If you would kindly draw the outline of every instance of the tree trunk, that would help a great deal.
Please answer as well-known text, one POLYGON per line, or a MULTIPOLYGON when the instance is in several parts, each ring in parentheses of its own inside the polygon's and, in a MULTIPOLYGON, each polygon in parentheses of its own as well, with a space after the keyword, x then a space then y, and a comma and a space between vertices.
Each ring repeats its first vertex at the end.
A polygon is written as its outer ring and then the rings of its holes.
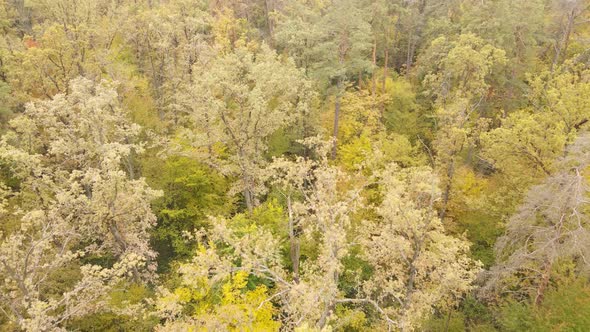
POLYGON ((362 90, 362 72, 363 71, 359 70, 358 75, 358 83, 357 85, 359 90, 362 90))
POLYGON ((250 214, 253 212, 253 202, 252 193, 247 187, 243 192, 247 209, 250 214))
POLYGON ((546 260, 544 264, 543 271, 541 276, 541 280, 537 289, 536 295, 534 303, 537 306, 541 304, 543 300, 545 292, 549 283, 550 278, 550 274, 552 265, 550 261, 546 260))
POLYGON ((444 332, 448 332, 449 330, 449 325, 452 313, 452 311, 450 308, 449 310, 445 321, 445 325, 444 332))
MULTIPOLYGON (((392 48, 393 53, 391 58, 391 62, 394 70, 395 70, 397 66, 398 70, 400 65, 401 66, 402 65, 397 62, 397 60, 396 56, 398 52, 395 52, 398 50, 399 38, 398 39, 399 33, 401 29, 401 13, 399 13, 397 18, 395 26, 395 32, 393 37, 392 48)), ((400 49, 402 45, 399 45, 400 49)))
POLYGON ((17 9, 18 16, 15 22, 19 29, 19 35, 21 38, 27 35, 32 35, 32 12, 31 7, 27 6, 25 0, 13 0, 12 3, 13 8, 17 9))
POLYGON ((417 44, 420 39, 423 27, 426 19, 425 15, 426 15, 425 11, 427 3, 427 0, 422 0, 419 4, 418 10, 417 27, 411 30, 410 35, 408 39, 408 45, 406 63, 406 74, 410 74, 409 73, 413 64, 413 61, 417 44))
POLYGON ((299 272, 300 250, 300 243, 295 231, 295 223, 292 208, 291 197, 287 195, 287 202, 289 222, 289 229, 288 229, 290 241, 290 257, 292 264, 293 277, 293 281, 297 284, 299 283, 299 272))
POLYGON ((569 45, 569 41, 571 33, 572 32, 575 18, 576 17, 575 8, 568 14, 568 20, 565 29, 563 37, 560 38, 556 46, 556 51, 551 66, 550 70, 551 74, 560 61, 561 55, 566 53, 569 45))
POLYGON ((332 156, 331 156, 333 160, 336 159, 337 151, 337 140, 339 125, 339 119, 341 95, 342 80, 340 79, 338 82, 336 95, 335 102, 335 106, 333 135, 333 141, 332 156))
MULTIPOLYGON (((402 308, 402 315, 401 320, 404 321, 406 317, 406 313, 411 305, 411 299, 414 292, 415 280, 417 273, 417 269, 415 264, 419 257, 423 240, 422 238, 417 238, 415 235, 413 238, 415 242, 414 244, 415 246, 409 268, 410 268, 409 273, 408 280, 406 284, 406 290, 402 308)), ((400 326, 400 331, 407 331, 406 324, 402 323, 400 326)))
POLYGON ((269 35, 269 43, 272 47, 273 43, 273 37, 274 27, 273 22, 270 16, 270 15, 274 9, 273 7, 272 0, 265 0, 265 9, 266 21, 268 29, 269 35))
POLYGON ((372 63, 373 67, 372 80, 372 92, 373 104, 375 103, 376 93, 377 84, 376 83, 376 74, 375 72, 377 67, 376 64, 376 50, 377 46, 376 39, 374 42, 372 54, 372 63))
POLYGON ((406 75, 408 75, 410 70, 411 64, 411 53, 413 34, 413 30, 411 30, 408 39, 406 54, 406 75))
POLYGON ((440 216, 439 216, 442 222, 447 215, 448 204, 450 197, 452 182, 454 176, 454 172, 455 152, 451 153, 451 159, 448 166, 447 171, 447 177, 446 181, 445 188, 442 195, 443 201, 440 216))
MULTIPOLYGON (((386 93, 386 84, 388 72, 388 56, 389 54, 387 46, 385 49, 384 68, 382 80, 382 89, 381 93, 384 94, 386 93)), ((382 97, 380 108, 381 116, 381 117, 383 121, 385 110, 385 101, 382 97)))
POLYGON ((325 309, 320 318, 317 325, 320 330, 324 330, 323 329, 325 326, 330 315, 330 312, 334 309, 334 305, 333 304, 329 304, 325 309))

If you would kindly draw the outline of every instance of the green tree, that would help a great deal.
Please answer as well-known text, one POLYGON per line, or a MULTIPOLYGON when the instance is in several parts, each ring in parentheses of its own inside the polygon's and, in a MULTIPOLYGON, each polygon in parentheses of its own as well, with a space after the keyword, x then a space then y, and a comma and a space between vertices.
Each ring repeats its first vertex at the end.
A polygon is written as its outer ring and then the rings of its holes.
POLYGON ((286 10, 286 18, 277 28, 277 37, 279 45, 284 45, 287 52, 295 58, 298 63, 306 68, 310 76, 315 78, 324 88, 330 90, 335 99, 334 104, 333 130, 332 137, 334 141, 332 159, 336 158, 337 144, 342 96, 348 83, 360 73, 373 70, 369 56, 372 44, 369 20, 370 11, 363 7, 363 2, 348 0, 334 0, 324 5, 314 6, 312 4, 296 2, 286 10))
POLYGON ((423 83, 434 100, 437 133, 433 143, 436 154, 436 163, 441 176, 443 190, 441 215, 444 219, 451 194, 452 184, 460 153, 472 143, 478 129, 480 106, 485 100, 490 88, 489 78, 492 72, 505 63, 505 52, 486 43, 480 38, 472 34, 463 34, 455 41, 449 41, 444 36, 434 40, 422 61, 432 63, 433 68, 424 76, 423 83))
POLYGON ((205 156, 205 163, 219 169, 221 173, 238 176, 240 180, 234 186, 233 193, 242 192, 247 209, 251 211, 257 203, 257 195, 265 190, 259 180, 262 168, 265 164, 264 153, 268 150, 267 140, 273 133, 294 123, 302 117, 309 116, 312 93, 309 83, 289 59, 282 60, 273 51, 264 45, 254 53, 245 48, 238 48, 232 53, 216 56, 198 67, 194 67, 193 82, 179 93, 182 102, 179 106, 179 111, 185 112, 188 128, 183 133, 187 138, 193 149, 205 156))

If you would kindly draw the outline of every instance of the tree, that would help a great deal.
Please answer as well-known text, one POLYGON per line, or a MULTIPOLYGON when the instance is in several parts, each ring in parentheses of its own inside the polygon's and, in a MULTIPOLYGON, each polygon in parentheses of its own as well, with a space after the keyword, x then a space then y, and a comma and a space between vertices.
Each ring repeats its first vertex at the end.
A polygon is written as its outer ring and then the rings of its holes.
POLYGON ((129 155, 142 152, 144 143, 138 141, 140 128, 126 120, 125 113, 117 107, 117 93, 107 82, 99 84, 81 78, 72 81, 69 95, 59 94, 51 100, 28 104, 25 113, 11 121, 13 130, 3 137, 0 146, 0 162, 7 171, 10 186, 4 185, 6 214, 12 214, 11 223, 4 226, 0 248, 0 274, 5 281, 2 285, 2 311, 22 328, 28 330, 59 329, 67 319, 95 311, 105 305, 102 300, 108 289, 128 277, 147 280, 153 278, 155 253, 149 247, 148 232, 156 220, 150 208, 150 201, 160 194, 149 188, 143 179, 135 179, 133 165, 129 163, 129 155), (72 271, 71 281, 58 286, 53 294, 52 282, 66 271, 72 271), (121 168, 125 164, 127 173, 121 168))
POLYGON ((584 129, 588 120, 587 109, 589 105, 586 96, 590 91, 590 86, 587 82, 588 71, 579 71, 565 65, 553 74, 546 72, 530 78, 529 107, 513 112, 501 120, 501 126, 480 135, 481 156, 490 163, 506 183, 505 188, 499 188, 497 198, 503 203, 499 204, 511 211, 521 200, 530 185, 537 184, 544 178, 554 173, 557 169, 557 161, 563 154, 567 145, 571 144, 579 131, 584 129))
POLYGON ((183 82, 192 82, 193 65, 197 63, 202 52, 208 53, 211 34, 212 16, 206 12, 206 4, 202 1, 187 1, 183 0, 162 3, 146 8, 130 18, 125 27, 125 41, 133 51, 132 55, 140 70, 149 78, 160 121, 167 120, 173 123, 178 120, 174 111, 175 99, 175 92, 183 82))
POLYGON ((272 319, 276 311, 272 304, 267 299, 267 286, 261 285, 250 291, 247 286, 248 280, 248 273, 241 271, 231 275, 228 279, 219 280, 221 285, 220 290, 213 288, 208 282, 207 278, 202 275, 202 270, 194 264, 188 263, 180 266, 181 285, 172 292, 163 289, 157 304, 158 308, 168 319, 164 325, 155 329, 159 331, 175 331, 189 329, 196 327, 208 330, 240 331, 244 330, 263 331, 279 331, 280 323, 272 319), (189 306, 194 314, 188 317, 182 317, 182 311, 189 306), (216 301, 215 297, 219 297, 220 301, 216 301))
POLYGON ((16 98, 23 104, 30 98, 50 98, 59 93, 68 93, 69 81, 79 76, 97 79, 104 73, 112 74, 117 69, 112 66, 111 56, 118 50, 113 43, 119 31, 121 24, 114 19, 121 20, 126 17, 123 7, 114 2, 102 3, 86 0, 75 3, 61 0, 56 1, 36 0, 26 4, 35 19, 40 21, 32 35, 23 37, 21 45, 14 47, 7 62, 7 77, 12 86, 16 98), (108 20, 111 24, 104 24, 108 20))
MULTIPOLYGON (((360 309, 376 310, 375 327, 395 327, 409 330, 416 327, 431 307, 445 303, 449 305, 471 288, 470 284, 479 269, 478 263, 467 258, 468 243, 445 235, 433 205, 440 195, 435 183, 426 183, 434 178, 428 170, 413 170, 406 172, 399 179, 393 175, 399 169, 395 167, 389 169, 382 182, 385 198, 378 212, 380 218, 364 221, 358 226, 354 221, 354 215, 361 208, 367 179, 348 176, 341 170, 328 164, 331 144, 319 143, 317 161, 299 157, 294 161, 278 158, 268 168, 269 179, 286 202, 285 219, 276 218, 263 223, 258 212, 245 219, 236 217, 231 220, 220 218, 212 218, 211 229, 200 233, 202 246, 192 261, 180 270, 189 269, 191 277, 200 276, 207 290, 236 271, 247 272, 265 284, 272 284, 267 301, 277 302, 283 312, 281 319, 282 327, 291 329, 306 326, 322 329, 346 315, 345 308, 358 313, 360 309), (347 261, 360 250, 360 260, 366 262, 373 273, 365 278, 356 277, 350 289, 343 289, 347 261)), ((318 140, 307 140, 308 144, 318 144, 318 140)), ((193 291, 200 287, 192 284, 193 291)))
POLYGON ((517 277, 516 281, 518 286, 514 287, 514 278, 511 283, 515 293, 530 297, 537 304, 541 303, 550 281, 552 269, 558 261, 573 260, 581 271, 587 271, 588 267, 587 258, 590 248, 588 244, 590 233, 587 226, 588 220, 587 209, 590 202, 588 198, 589 189, 585 172, 590 164, 589 137, 585 134, 577 138, 574 144, 569 147, 567 156, 559 161, 557 170, 550 175, 542 184, 532 187, 523 203, 509 221, 506 227, 506 233, 498 240, 496 248, 500 263, 493 269, 488 286, 499 287, 501 292, 507 285, 503 283, 510 276, 517 277))
POLYGON ((235 271, 243 271, 270 282, 274 285, 272 293, 262 304, 275 298, 279 301, 284 312, 281 321, 284 328, 294 328, 306 322, 312 326, 325 327, 334 308, 339 293, 338 286, 339 275, 342 271, 342 260, 350 246, 346 241, 346 231, 350 226, 349 215, 352 211, 356 194, 348 192, 343 195, 338 194, 335 189, 342 172, 327 165, 327 155, 330 148, 330 144, 322 144, 324 148, 319 162, 306 161, 300 157, 297 163, 281 159, 275 161, 269 170, 276 182, 287 196, 289 221, 279 234, 274 234, 269 225, 255 223, 257 210, 246 220, 235 218, 231 221, 220 218, 212 219, 212 229, 205 233, 207 242, 202 241, 202 248, 185 269, 191 269, 191 276, 198 276, 204 278, 206 289, 227 278, 235 271), (316 258, 306 262, 304 271, 299 269, 298 240, 300 236, 309 239, 318 237, 316 258), (281 248, 281 241, 288 241, 293 269, 289 274, 282 265, 281 248), (315 308, 308 307, 311 302, 320 303, 315 308), (232 263, 236 259, 240 261, 239 265, 234 267, 232 263), (294 200, 302 194, 305 201, 294 200), (228 246, 233 249, 229 251, 222 249, 228 246), (313 181, 313 185, 308 187, 309 181, 313 181), (288 237, 282 237, 288 233, 288 237))
POLYGON ((505 74, 500 77, 494 86, 494 93, 490 101, 509 112, 518 107, 522 107, 526 101, 527 85, 527 74, 538 70, 540 64, 537 58, 547 40, 544 31, 547 24, 545 8, 546 2, 542 0, 502 0, 500 1, 491 1, 462 3, 466 7, 461 18, 461 29, 465 32, 474 33, 492 45, 505 51, 507 60, 505 74))
POLYGON ((555 21, 559 21, 554 33, 554 39, 550 44, 550 48, 552 48, 554 52, 548 51, 549 54, 553 53, 550 66, 550 70, 551 72, 567 58, 567 52, 571 42, 571 36, 575 34, 576 21, 583 17, 583 14, 588 11, 588 6, 584 1, 576 0, 559 0, 553 2, 552 5, 556 8, 555 12, 558 17, 555 21))
POLYGON ((373 70, 368 56, 372 45, 370 35, 369 12, 362 7, 358 1, 346 0, 336 0, 329 3, 326 8, 309 7, 296 1, 286 12, 287 19, 277 27, 276 38, 295 59, 308 70, 309 75, 314 78, 324 87, 331 90, 335 98, 334 105, 333 130, 332 137, 334 141, 332 159, 336 158, 341 102, 341 98, 346 88, 347 83, 360 73, 373 70))
POLYGON ((437 132, 434 144, 437 167, 441 175, 443 190, 442 209, 441 216, 444 220, 451 193, 453 179, 459 154, 473 138, 478 129, 479 109, 485 100, 490 88, 490 76, 493 71, 505 63, 505 52, 486 43, 478 37, 472 34, 465 34, 458 37, 458 40, 449 42, 444 36, 434 40, 422 61, 434 63, 435 67, 424 76, 423 84, 428 88, 428 92, 434 99, 437 132))
POLYGON ((194 149, 205 155, 210 164, 221 169, 221 173, 239 176, 240 180, 234 188, 234 192, 243 192, 247 209, 251 211, 256 204, 257 196, 263 189, 259 180, 261 170, 266 162, 263 157, 268 147, 267 140, 274 132, 295 122, 302 117, 309 116, 311 97, 310 84, 289 58, 284 61, 264 45, 254 53, 245 48, 238 48, 232 53, 205 60, 194 70, 193 83, 181 92, 182 103, 179 107, 181 112, 185 112, 189 130, 185 132, 194 149))
POLYGON ((435 208, 435 203, 441 196, 436 177, 429 168, 420 168, 400 169, 394 165, 385 170, 381 182, 383 189, 383 201, 377 209, 379 219, 364 223, 361 242, 364 249, 364 257, 374 270, 372 277, 361 286, 362 292, 377 302, 390 317, 395 317, 397 327, 403 331, 415 330, 434 307, 451 307, 467 292, 473 288, 472 284, 480 269, 480 263, 467 257, 470 244, 465 240, 447 235, 435 208))

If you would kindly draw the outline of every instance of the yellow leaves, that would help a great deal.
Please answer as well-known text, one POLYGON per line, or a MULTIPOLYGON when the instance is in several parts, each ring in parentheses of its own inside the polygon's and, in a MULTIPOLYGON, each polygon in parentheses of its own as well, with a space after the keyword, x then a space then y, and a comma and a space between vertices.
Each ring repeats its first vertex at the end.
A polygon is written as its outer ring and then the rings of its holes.
POLYGON ((475 174, 471 169, 465 167, 458 171, 457 181, 458 185, 457 188, 461 191, 468 195, 473 197, 477 197, 482 194, 486 187, 487 180, 481 178, 477 178, 475 174))
POLYGON ((489 75, 498 67, 506 64, 505 51, 492 46, 474 34, 461 34, 457 40, 450 41, 445 37, 439 37, 432 42, 430 48, 425 54, 423 59, 424 63, 433 63, 435 67, 425 76, 423 83, 440 102, 449 98, 455 97, 478 98, 484 95, 489 86, 489 75))
POLYGON ((241 290, 246 286, 248 274, 244 271, 240 271, 233 275, 230 281, 226 283, 222 286, 222 305, 229 304, 233 304, 237 303, 239 298, 241 294, 241 290))
MULTIPOLYGON (((342 98, 339 126, 338 142, 339 146, 338 157, 341 165, 348 170, 359 170, 367 167, 378 154, 382 155, 382 161, 386 163, 394 161, 404 165, 420 164, 424 161, 417 148, 412 145, 407 136, 394 133, 387 134, 385 123, 391 129, 398 129, 409 134, 416 134, 405 127, 411 127, 413 123, 417 121, 417 114, 413 113, 415 106, 415 97, 408 83, 402 80, 393 82, 388 79, 387 89, 393 89, 399 87, 403 91, 393 90, 373 96, 367 90, 353 91, 346 92, 342 98), (384 114, 381 107, 385 107, 384 114)), ((330 133, 333 128, 334 105, 332 100, 328 105, 328 109, 322 116, 322 121, 330 133)))
MULTIPOLYGON (((575 135, 575 131, 579 130, 584 123, 588 118, 588 110, 590 106, 590 100, 587 95, 590 95, 590 71, 581 69, 570 63, 559 68, 557 74, 553 74, 549 72, 544 72, 536 76, 529 77, 531 88, 531 94, 530 99, 535 108, 534 111, 541 114, 555 122, 563 123, 567 132, 575 135)), ((573 137, 568 137, 568 139, 573 139, 573 137)))
POLYGON ((339 164, 343 166, 346 170, 354 171, 364 169, 373 170, 378 167, 394 162, 404 166, 411 166, 423 164, 425 161, 425 157, 418 148, 412 145, 406 136, 393 133, 388 135, 382 134, 369 137, 364 134, 359 137, 352 138, 349 143, 341 146, 338 155, 339 164))
MULTIPOLYGON (((196 331, 225 330, 230 331, 278 331, 280 323, 273 320, 275 309, 268 299, 268 291, 265 285, 259 285, 252 289, 248 285, 248 273, 244 271, 239 271, 223 281, 220 288, 216 285, 203 285, 204 289, 197 289, 186 286, 181 286, 175 289, 173 294, 162 292, 159 299, 161 308, 173 309, 175 305, 191 305, 193 309, 192 317, 186 317, 186 324, 190 324, 196 331), (207 294, 207 296, 195 296, 195 294, 207 294)), ((170 323, 177 324, 184 321, 180 319, 170 323)))
MULTIPOLYGON (((373 99, 368 90, 361 90, 359 91, 346 91, 342 97, 339 124, 339 134, 338 139, 340 143, 347 143, 351 140, 362 135, 372 136, 378 133, 383 132, 384 128, 381 122, 381 114, 379 108, 380 102, 388 97, 383 95, 373 99)), ((327 106, 328 108, 324 115, 325 126, 331 131, 333 129, 334 105, 333 98, 327 106)))
POLYGON ((510 115, 503 123, 502 127, 482 135, 482 141, 484 148, 484 156, 494 162, 494 166, 507 173, 520 178, 527 174, 533 178, 549 174, 553 169, 553 164, 557 156, 561 154, 568 139, 563 122, 556 121, 544 114, 520 111, 510 115), (528 172, 523 172, 525 168, 528 172))
MULTIPOLYGON (((362 310, 358 309, 352 309, 339 305, 336 309, 336 314, 338 318, 334 325, 339 330, 343 329, 347 330, 349 329, 355 331, 364 331, 368 332, 372 330, 371 328, 367 327, 368 323, 367 315, 362 310)), ((321 331, 324 332, 324 330, 321 331)))
POLYGON ((471 168, 464 166, 458 169, 454 178, 453 179, 453 186, 456 191, 452 198, 451 202, 449 204, 455 206, 450 209, 456 213, 461 213, 464 209, 480 207, 485 202, 481 201, 486 199, 485 195, 490 192, 489 184, 489 180, 476 174, 471 168))
POLYGON ((338 154, 338 157, 342 166, 348 170, 356 170, 361 169, 363 163, 372 152, 372 145, 370 139, 365 135, 363 135, 354 139, 348 144, 342 145, 338 154))
POLYGON ((212 31, 217 45, 221 48, 221 52, 225 54, 232 52, 234 48, 246 48, 252 50, 256 50, 258 47, 258 43, 254 41, 250 41, 248 37, 250 30, 247 20, 243 18, 236 18, 232 10, 226 7, 217 12, 216 18, 212 23, 212 31))
POLYGON ((174 290, 174 295, 176 295, 178 299, 181 303, 185 303, 190 301, 193 298, 191 290, 185 287, 180 287, 174 290))
POLYGON ((309 323, 306 322, 298 326, 294 329, 294 332, 331 332, 333 331, 332 326, 328 325, 322 329, 312 326, 311 327, 309 323))

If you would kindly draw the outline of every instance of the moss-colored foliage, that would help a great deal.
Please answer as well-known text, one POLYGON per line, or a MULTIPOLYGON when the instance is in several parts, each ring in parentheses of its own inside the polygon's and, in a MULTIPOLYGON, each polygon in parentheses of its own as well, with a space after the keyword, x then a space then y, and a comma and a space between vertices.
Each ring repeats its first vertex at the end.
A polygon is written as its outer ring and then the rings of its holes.
POLYGON ((488 332, 498 331, 495 321, 494 312, 482 302, 472 296, 467 296, 460 306, 444 311, 438 311, 434 313, 432 317, 425 321, 423 327, 424 331, 433 332, 477 331, 488 332))
POLYGON ((275 200, 271 199, 257 207, 250 213, 241 213, 234 216, 231 221, 232 227, 239 235, 244 235, 258 228, 262 228, 271 231, 271 232, 280 236, 285 236, 285 231, 286 219, 282 206, 275 200))
POLYGON ((457 189, 449 202, 450 210, 450 215, 456 221, 450 228, 452 232, 460 234, 465 234, 472 244, 471 249, 471 253, 473 257, 479 260, 487 267, 491 266, 494 262, 494 247, 495 241, 502 232, 502 225, 498 216, 491 211, 490 192, 493 192, 493 184, 488 178, 478 175, 468 167, 461 167, 457 172, 453 185, 457 189))
POLYGON ((97 332, 101 331, 110 332, 119 332, 123 331, 136 332, 144 332, 153 331, 153 328, 158 324, 158 320, 153 318, 148 318, 120 315, 110 312, 108 313, 103 313, 86 316, 80 319, 74 320, 67 325, 69 329, 84 332, 97 332))
POLYGON ((465 231, 467 237, 472 244, 471 249, 472 256, 483 263, 486 268, 492 266, 495 260, 494 249, 495 239, 502 234, 502 228, 496 217, 488 215, 483 211, 473 211, 471 212, 465 212, 457 217, 458 222, 457 227, 459 231, 465 231))
POLYGON ((562 285, 559 288, 550 290, 547 294, 543 302, 540 306, 536 306, 515 302, 511 302, 502 307, 501 326, 502 330, 508 331, 587 331, 590 327, 590 318, 587 313, 590 311, 590 287, 586 280, 576 280, 570 284, 562 285))
POLYGON ((172 260, 190 257, 196 243, 187 239, 185 235, 207 225, 206 218, 208 214, 225 214, 233 209, 232 200, 226 195, 228 188, 228 181, 214 170, 186 157, 171 157, 165 160, 157 158, 148 158, 142 161, 142 170, 143 174, 153 186, 163 190, 165 195, 153 203, 153 207, 158 217, 158 223, 153 232, 153 242, 159 253, 158 260, 161 269, 166 270, 172 260))
POLYGON ((11 108, 9 107, 10 89, 11 89, 10 85, 3 81, 0 81, 0 134, 3 134, 6 129, 5 126, 13 113, 11 108))
POLYGON ((294 129, 288 128, 281 128, 271 135, 268 139, 268 149, 265 154, 269 157, 277 157, 283 155, 300 155, 304 153, 304 146, 298 143, 296 141, 303 138, 299 128, 294 129))
POLYGON ((424 112, 422 108, 417 102, 413 86, 406 80, 400 77, 393 79, 387 77, 384 93, 388 98, 384 104, 385 110, 383 114, 384 124, 388 131, 406 135, 414 141, 418 136, 429 140, 432 139, 431 134, 431 120, 424 112))
POLYGON ((154 295, 152 291, 144 285, 129 283, 121 283, 118 287, 109 294, 109 304, 113 309, 112 311, 90 315, 73 320, 67 324, 69 330, 74 330, 87 332, 96 331, 152 331, 159 321, 156 317, 144 313, 138 315, 124 314, 126 307, 135 305, 139 305, 149 300, 154 295))

